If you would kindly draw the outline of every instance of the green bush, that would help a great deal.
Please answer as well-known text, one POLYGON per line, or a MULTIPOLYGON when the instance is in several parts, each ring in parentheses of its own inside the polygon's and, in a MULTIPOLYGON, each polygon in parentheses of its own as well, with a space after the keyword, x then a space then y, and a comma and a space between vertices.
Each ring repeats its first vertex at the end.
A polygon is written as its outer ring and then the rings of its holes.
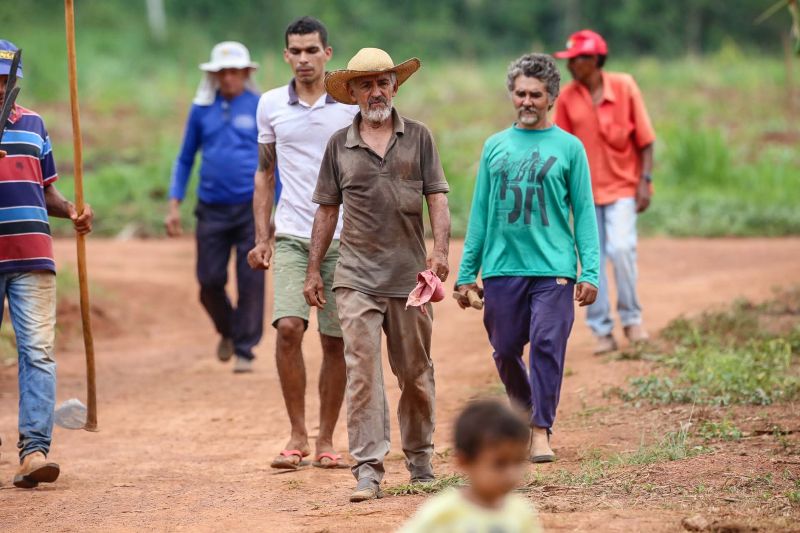
POLYGON ((728 310, 704 313, 694 320, 679 318, 666 327, 661 336, 672 344, 672 348, 656 355, 655 359, 662 370, 655 374, 631 379, 629 388, 614 390, 624 401, 660 403, 698 403, 719 405, 740 404, 768 405, 780 401, 788 401, 800 397, 800 373, 797 365, 800 354, 800 314, 778 302, 787 297, 798 298, 800 294, 797 290, 784 292, 778 300, 758 306, 742 301, 737 302, 728 310), (793 327, 777 332, 762 328, 760 318, 774 318, 783 309, 793 323, 793 327))

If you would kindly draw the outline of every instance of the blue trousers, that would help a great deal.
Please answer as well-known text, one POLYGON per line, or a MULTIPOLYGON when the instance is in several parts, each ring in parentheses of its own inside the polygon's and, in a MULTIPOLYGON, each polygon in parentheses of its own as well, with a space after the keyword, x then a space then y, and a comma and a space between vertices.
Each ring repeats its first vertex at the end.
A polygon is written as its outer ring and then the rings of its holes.
POLYGON ((485 305, 484 312, 484 322, 494 353, 494 361, 509 398, 523 409, 531 413, 531 424, 538 427, 550 429, 553 425, 560 396, 567 342, 574 320, 574 281, 570 279, 547 277, 495 277, 484 280, 485 305), (526 367, 523 358, 523 350, 530 343, 530 372, 526 367))
POLYGON ((614 322, 612 317, 606 265, 606 258, 610 259, 613 267, 617 290, 617 310, 623 326, 639 325, 641 321, 642 312, 637 293, 637 259, 636 204, 634 198, 623 198, 609 205, 595 206, 599 233, 600 249, 600 267, 599 288, 596 302, 587 308, 587 322, 595 336, 606 336, 612 333, 614 322))
POLYGON ((195 210, 197 221, 196 233, 197 249, 197 277, 200 284, 200 301, 210 316, 218 333, 222 336, 233 340, 236 356, 251 360, 254 356, 252 350, 260 341, 263 331, 264 305, 264 271, 250 269, 246 256, 255 243, 255 228, 251 203, 230 205, 208 204, 199 202, 195 210), (225 290, 228 277, 228 265, 232 250, 235 251, 236 275, 238 298, 235 308, 225 290))
POLYGON ((21 458, 38 451, 48 455, 52 437, 56 389, 56 364, 54 360, 54 348, 56 317, 56 281, 53 272, 0 273, 0 325, 2 325, 3 301, 8 298, 11 321, 15 332, 18 355, 19 407, 19 440, 17 445, 21 458))

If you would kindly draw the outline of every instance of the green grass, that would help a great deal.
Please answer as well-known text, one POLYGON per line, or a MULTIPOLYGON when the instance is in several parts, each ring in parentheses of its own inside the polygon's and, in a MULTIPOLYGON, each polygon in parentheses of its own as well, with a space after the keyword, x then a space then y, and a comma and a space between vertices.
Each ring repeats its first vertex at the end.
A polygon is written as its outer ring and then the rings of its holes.
POLYGON ((438 478, 434 481, 427 483, 412 483, 396 485, 388 487, 385 492, 393 496, 422 495, 428 495, 437 493, 450 488, 464 486, 467 482, 465 477, 459 474, 452 474, 438 478))
MULTIPOLYGON (((641 86, 657 132, 655 180, 656 191, 652 208, 640 218, 640 229, 647 234, 718 236, 725 235, 800 235, 800 189, 797 178, 800 161, 798 118, 788 114, 786 76, 782 58, 744 53, 728 43, 720 52, 700 58, 659 59, 645 56, 634 61, 614 56, 607 69, 632 72, 641 86)), ((111 236, 123 230, 142 235, 161 235, 170 172, 181 141, 183 124, 200 74, 195 65, 206 58, 212 37, 191 24, 173 25, 169 42, 160 47, 149 40, 141 10, 131 8, 125 14, 112 6, 94 8, 84 17, 79 14, 78 55, 81 96, 86 197, 97 213, 96 233, 111 236)), ((404 114, 423 120, 432 128, 451 187, 450 203, 456 236, 465 231, 478 159, 486 137, 510 125, 515 117, 505 91, 505 69, 513 54, 489 60, 425 60, 423 68, 401 90, 396 104, 404 114)), ((61 18, 56 16, 30 24, 25 17, 12 15, 6 37, 25 45, 25 72, 20 102, 41 112, 48 124, 62 178, 58 186, 71 196, 72 152, 61 18)), ((253 48, 254 58, 262 64, 255 78, 264 90, 285 83, 291 75, 278 52, 253 48)), ((341 68, 348 56, 345 51, 336 54, 329 68, 341 68)), ((56 233, 69 232, 68 223, 54 223, 56 233)), ((184 212, 188 223, 194 198, 189 198, 184 212)), ((561 68, 565 83, 570 76, 561 68)))
POLYGON ((590 450, 584 453, 577 470, 569 470, 562 468, 552 471, 537 469, 531 474, 526 487, 553 485, 575 487, 590 487, 606 479, 613 473, 624 467, 636 465, 643 465, 687 459, 709 451, 709 449, 701 445, 691 445, 690 424, 683 424, 679 430, 667 433, 659 440, 653 443, 647 444, 643 441, 635 452, 614 454, 606 458, 600 450, 590 450))
POLYGON ((739 441, 743 436, 743 432, 733 422, 727 419, 718 422, 709 420, 704 421, 700 426, 697 431, 698 436, 702 438, 707 442, 715 440, 732 441, 739 441))
POLYGON ((649 354, 649 358, 656 361, 655 373, 631 379, 628 387, 614 389, 614 393, 627 402, 672 403, 693 403, 719 405, 742 404, 768 405, 780 401, 789 401, 800 397, 800 369, 798 364, 800 353, 800 290, 794 289, 782 293, 766 304, 754 305, 741 300, 725 310, 705 312, 695 319, 678 318, 662 332, 662 336, 671 346, 659 352, 649 354))

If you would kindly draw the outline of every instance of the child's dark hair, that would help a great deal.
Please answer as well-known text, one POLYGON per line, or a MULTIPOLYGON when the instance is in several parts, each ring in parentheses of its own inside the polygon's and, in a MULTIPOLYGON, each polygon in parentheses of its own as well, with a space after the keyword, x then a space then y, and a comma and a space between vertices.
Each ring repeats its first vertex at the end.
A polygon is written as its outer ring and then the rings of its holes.
POLYGON ((530 429, 525 423, 522 418, 508 407, 496 401, 488 400, 481 400, 470 403, 459 416, 455 425, 455 448, 469 460, 474 459, 486 446, 505 441, 512 441, 527 444, 530 437, 530 429))

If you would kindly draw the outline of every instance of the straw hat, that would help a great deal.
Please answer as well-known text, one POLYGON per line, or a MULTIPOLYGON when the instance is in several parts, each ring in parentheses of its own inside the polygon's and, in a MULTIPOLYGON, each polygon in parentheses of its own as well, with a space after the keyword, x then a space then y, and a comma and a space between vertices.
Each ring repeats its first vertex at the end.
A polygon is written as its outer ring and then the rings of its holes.
POLYGON ((348 82, 355 78, 387 72, 392 72, 396 73, 398 87, 420 68, 421 64, 418 58, 413 58, 396 65, 386 51, 376 48, 362 48, 348 63, 346 69, 334 71, 327 74, 325 80, 326 92, 337 101, 346 104, 356 104, 355 100, 351 98, 348 88, 348 82))

